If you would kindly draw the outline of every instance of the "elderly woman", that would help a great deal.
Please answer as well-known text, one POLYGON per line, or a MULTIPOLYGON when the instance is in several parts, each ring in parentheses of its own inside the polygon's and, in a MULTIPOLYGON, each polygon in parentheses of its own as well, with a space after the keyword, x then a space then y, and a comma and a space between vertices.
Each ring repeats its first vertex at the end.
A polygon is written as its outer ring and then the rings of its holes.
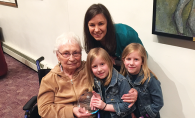
POLYGON ((89 91, 90 91, 91 87, 92 86, 87 83, 89 83, 86 77, 86 73, 84 68, 86 63, 81 61, 81 44, 79 38, 73 33, 69 33, 67 34, 63 34, 56 39, 56 44, 54 50, 55 53, 59 62, 44 78, 43 76, 41 83, 37 100, 38 102, 38 109, 39 115, 43 118, 64 118, 83 117, 90 116, 90 114, 85 113, 87 112, 82 112, 82 110, 78 107, 77 107, 79 95, 80 97, 84 92, 89 91))

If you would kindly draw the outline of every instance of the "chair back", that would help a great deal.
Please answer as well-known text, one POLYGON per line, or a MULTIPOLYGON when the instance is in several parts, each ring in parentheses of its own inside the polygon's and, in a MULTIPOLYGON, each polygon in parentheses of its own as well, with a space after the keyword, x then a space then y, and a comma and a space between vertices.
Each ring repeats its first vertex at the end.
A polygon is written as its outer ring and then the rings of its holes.
POLYGON ((51 69, 41 69, 39 70, 38 71, 39 82, 39 86, 40 84, 42 79, 46 74, 50 72, 51 69))

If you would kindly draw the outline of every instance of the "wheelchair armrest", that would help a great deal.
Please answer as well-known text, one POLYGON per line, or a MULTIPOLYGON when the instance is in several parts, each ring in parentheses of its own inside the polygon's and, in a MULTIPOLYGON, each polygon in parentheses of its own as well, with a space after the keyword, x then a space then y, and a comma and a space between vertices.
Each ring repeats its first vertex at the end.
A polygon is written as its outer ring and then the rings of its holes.
POLYGON ((24 105, 23 110, 29 110, 33 108, 33 107, 37 102, 37 96, 34 96, 24 105))

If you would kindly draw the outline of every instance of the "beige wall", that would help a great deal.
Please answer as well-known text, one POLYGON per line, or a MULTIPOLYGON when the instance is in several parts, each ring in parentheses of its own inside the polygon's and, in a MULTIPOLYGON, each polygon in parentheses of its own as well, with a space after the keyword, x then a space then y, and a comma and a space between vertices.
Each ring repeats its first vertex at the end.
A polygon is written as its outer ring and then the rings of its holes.
MULTIPOLYGON (((0 5, 0 25, 3 30, 5 42, 17 50, 35 59, 41 56, 45 56, 45 62, 52 67, 57 64, 57 60, 55 56, 52 52, 54 41, 55 43, 55 38, 63 32, 69 31, 73 31, 79 35, 82 40, 83 36, 83 20, 85 12, 91 4, 101 2, 109 9, 115 23, 123 23, 131 26, 137 31, 149 55, 148 62, 149 66, 158 77, 161 82, 164 96, 164 106, 161 111, 160 110, 162 118, 190 118, 194 117, 195 105, 195 42, 158 36, 151 34, 152 30, 152 22, 153 0, 89 0, 18 0, 18 8, 9 7, 0 5)), ((86 54, 83 52, 83 60, 86 60, 86 54)))

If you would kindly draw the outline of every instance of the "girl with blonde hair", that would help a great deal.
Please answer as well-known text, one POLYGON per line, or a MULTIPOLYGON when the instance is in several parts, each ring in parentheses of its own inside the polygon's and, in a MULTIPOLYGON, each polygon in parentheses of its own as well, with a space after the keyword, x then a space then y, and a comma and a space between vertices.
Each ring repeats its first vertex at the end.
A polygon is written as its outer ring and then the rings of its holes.
POLYGON ((94 96, 92 97, 90 105, 92 109, 97 108, 95 109, 100 109, 100 114, 101 118, 103 117, 108 118, 114 117, 115 118, 119 118, 126 117, 124 118, 130 117, 131 113, 135 110, 135 106, 133 104, 133 106, 129 108, 130 103, 125 102, 120 98, 124 95, 122 94, 127 94, 128 92, 131 88, 126 78, 119 73, 118 71, 113 68, 113 63, 111 58, 107 52, 102 48, 94 48, 89 51, 87 58, 86 66, 87 72, 87 76, 93 87, 96 92, 93 91, 94 96), (98 92, 99 94, 95 93, 98 92))
POLYGON ((135 116, 138 118, 160 118, 159 110, 162 108, 163 104, 163 97, 161 88, 160 83, 154 73, 148 68, 147 63, 147 54, 145 49, 141 44, 135 43, 131 43, 124 49, 122 54, 122 58, 123 64, 122 62, 120 73, 125 76, 128 80, 132 88, 135 88, 138 92, 138 98, 135 104, 137 109, 134 112, 135 116))

